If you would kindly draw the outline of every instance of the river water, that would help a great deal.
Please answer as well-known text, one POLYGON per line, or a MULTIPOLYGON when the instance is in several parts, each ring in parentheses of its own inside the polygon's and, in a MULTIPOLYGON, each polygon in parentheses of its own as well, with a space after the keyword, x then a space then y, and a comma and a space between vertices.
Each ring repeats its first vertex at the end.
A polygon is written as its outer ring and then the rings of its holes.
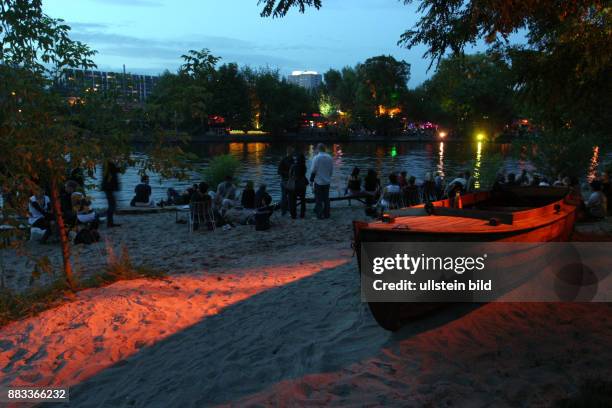
MULTIPOLYGON (((510 156, 510 146, 483 142, 466 143, 460 142, 415 143, 409 142, 384 144, 376 143, 353 142, 336 144, 328 146, 334 159, 335 166, 330 195, 338 194, 345 189, 347 177, 355 166, 359 167, 363 176, 369 168, 374 168, 378 173, 383 183, 390 172, 404 170, 421 181, 427 172, 439 172, 446 177, 454 177, 458 171, 469 170, 478 173, 479 168, 491 157, 503 157, 503 167, 508 171, 518 172, 523 168, 531 169, 528 163, 518 161, 510 156)), ((200 172, 214 156, 229 153, 240 160, 241 166, 238 176, 242 188, 247 180, 253 180, 255 184, 266 183, 273 198, 279 199, 280 189, 277 167, 279 162, 285 154, 289 144, 285 143, 210 143, 190 146, 189 150, 197 155, 198 159, 193 164, 194 169, 189 180, 160 179, 157 175, 151 175, 151 185, 156 202, 165 197, 167 188, 172 187, 180 191, 192 184, 201 180, 200 172)), ((120 208, 128 206, 139 178, 137 169, 130 168, 121 177, 121 190, 117 195, 120 208)), ((314 144, 304 144, 297 145, 305 153, 309 167, 314 153, 314 144)), ((91 191, 96 207, 106 207, 106 202, 102 193, 98 191, 91 191)))

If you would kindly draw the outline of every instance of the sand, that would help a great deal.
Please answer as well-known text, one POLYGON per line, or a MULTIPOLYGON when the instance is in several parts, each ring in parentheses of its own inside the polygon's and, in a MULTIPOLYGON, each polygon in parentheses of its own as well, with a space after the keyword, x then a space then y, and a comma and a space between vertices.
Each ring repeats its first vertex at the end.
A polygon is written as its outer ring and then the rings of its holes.
MULTIPOLYGON (((98 244, 72 246, 77 277, 84 278, 100 273, 107 265, 111 256, 120 254, 123 248, 127 249, 130 259, 134 265, 141 265, 170 274, 189 273, 200 270, 213 270, 239 266, 253 262, 260 255, 274 251, 291 250, 298 254, 306 249, 340 244, 349 249, 351 236, 351 220, 364 216, 363 207, 338 207, 333 218, 326 222, 317 220, 309 209, 307 218, 294 220, 275 212, 272 218, 273 228, 267 231, 257 232, 253 226, 239 226, 228 231, 218 228, 215 232, 200 231, 190 234, 187 225, 176 223, 176 214, 172 212, 117 216, 115 221, 123 225, 119 228, 108 229, 103 226, 100 230, 102 240, 98 244)), ((29 242, 15 250, 0 250, 0 261, 4 265, 6 286, 15 290, 24 290, 31 286, 43 286, 61 275, 62 259, 58 244, 48 244, 42 245, 37 242, 29 242), (47 258, 55 271, 53 275, 44 274, 30 286, 31 277, 37 259, 47 258)), ((185 220, 187 215, 179 212, 179 220, 185 220)))
MULTIPOLYGON (((30 318, 0 328, 0 387, 8 385, 71 385, 71 407, 197 407, 222 404, 269 406, 348 405, 453 406, 547 406, 576 392, 583 380, 612 377, 612 308, 607 304, 501 304, 453 307, 409 325, 394 335, 379 328, 359 296, 359 277, 350 246, 350 219, 361 216, 361 209, 336 211, 331 221, 275 219, 276 226, 270 231, 257 233, 250 227, 188 235, 185 225, 174 224, 173 214, 119 217, 125 227, 107 232, 108 246, 127 245, 134 262, 167 269, 170 274, 162 280, 137 279, 79 292, 74 300, 30 318)), ((104 265, 107 248, 100 245, 83 250, 81 273, 85 275, 104 265)), ((14 286, 22 280, 11 278, 14 286)))

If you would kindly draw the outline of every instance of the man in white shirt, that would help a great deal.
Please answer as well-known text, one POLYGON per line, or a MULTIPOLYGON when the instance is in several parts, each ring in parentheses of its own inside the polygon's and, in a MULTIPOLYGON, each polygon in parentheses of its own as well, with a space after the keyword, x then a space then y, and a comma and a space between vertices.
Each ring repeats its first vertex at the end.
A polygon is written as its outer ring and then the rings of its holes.
POLYGON ((318 219, 330 218, 330 207, 329 192, 332 174, 333 174, 333 159, 328 153, 327 155, 325 146, 320 142, 317 146, 317 154, 313 160, 310 179, 311 183, 314 183, 315 205, 315 211, 318 219))

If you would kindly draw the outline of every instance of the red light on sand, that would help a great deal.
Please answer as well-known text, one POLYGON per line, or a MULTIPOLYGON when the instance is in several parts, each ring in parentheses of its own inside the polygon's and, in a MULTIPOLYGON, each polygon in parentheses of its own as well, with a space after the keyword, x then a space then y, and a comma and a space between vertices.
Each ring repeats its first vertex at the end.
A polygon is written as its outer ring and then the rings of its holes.
POLYGON ((167 280, 151 280, 141 279, 117 282, 107 287, 86 290, 77 293, 74 301, 44 312, 37 316, 12 323, 0 329, 0 338, 15 345, 14 349, 0 350, 0 367, 5 367, 4 378, 9 379, 3 386, 73 386, 137 352, 144 346, 149 346, 201 321, 207 317, 220 313, 223 309, 267 290, 282 286, 349 262, 350 258, 340 258, 303 263, 287 264, 250 269, 228 270, 221 273, 175 276, 167 280), (15 360, 15 352, 19 348, 22 356, 15 360))

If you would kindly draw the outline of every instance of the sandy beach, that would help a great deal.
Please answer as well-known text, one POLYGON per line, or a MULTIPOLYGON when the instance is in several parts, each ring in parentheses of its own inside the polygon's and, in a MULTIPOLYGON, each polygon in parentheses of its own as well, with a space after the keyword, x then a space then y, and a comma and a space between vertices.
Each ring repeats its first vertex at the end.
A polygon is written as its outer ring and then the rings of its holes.
MULTIPOLYGON (((418 406, 548 406, 577 392, 583 382, 612 376, 612 307, 607 304, 542 303, 467 305, 449 308, 405 327, 398 333, 385 332, 377 325, 359 295, 359 276, 350 245, 351 220, 363 216, 362 207, 335 209, 330 221, 284 219, 275 214, 273 229, 257 233, 252 226, 189 234, 185 224, 175 224, 173 213, 119 216, 122 228, 102 231, 105 242, 77 249, 78 270, 85 278, 105 266, 110 248, 116 251, 125 244, 134 263, 168 272, 162 280, 136 279, 76 293, 75 299, 35 316, 0 328, 0 385, 71 386, 71 407, 197 407, 215 405, 262 406, 362 406, 385 405, 418 406)), ((7 283, 14 288, 26 287, 30 276, 22 256, 5 250, 2 257, 8 270, 7 283)), ((51 256, 52 263, 59 265, 58 248, 30 243, 27 250, 51 256)))

